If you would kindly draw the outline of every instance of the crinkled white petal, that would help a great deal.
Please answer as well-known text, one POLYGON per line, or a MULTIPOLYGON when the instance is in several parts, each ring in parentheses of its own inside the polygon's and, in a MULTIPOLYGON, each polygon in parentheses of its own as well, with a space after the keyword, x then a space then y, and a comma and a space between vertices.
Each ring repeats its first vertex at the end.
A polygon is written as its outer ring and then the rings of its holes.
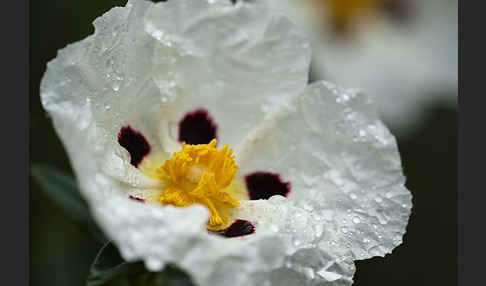
POLYGON ((312 66, 317 78, 339 83, 345 86, 358 87, 375 100, 383 117, 401 131, 406 132, 415 125, 425 113, 427 103, 434 100, 440 100, 453 105, 457 105, 458 75, 458 0, 425 1, 421 0, 410 0, 409 5, 413 8, 410 20, 402 25, 392 22, 384 15, 379 13, 371 15, 362 25, 357 26, 356 33, 344 39, 334 36, 331 26, 327 27, 320 23, 326 23, 325 15, 318 15, 321 19, 316 19, 317 14, 306 1, 282 0, 269 0, 273 8, 287 15, 310 35, 313 51, 312 66))
POLYGON ((411 194, 404 186, 405 180, 395 139, 378 118, 366 96, 356 90, 340 88, 328 82, 320 82, 309 85, 295 102, 295 108, 283 112, 271 120, 266 121, 238 153, 240 171, 244 174, 256 171, 268 171, 278 173, 284 181, 288 181, 293 185, 288 198, 314 216, 323 218, 318 222, 320 227, 331 229, 352 251, 356 260, 389 253, 393 248, 401 243, 411 208, 411 194))

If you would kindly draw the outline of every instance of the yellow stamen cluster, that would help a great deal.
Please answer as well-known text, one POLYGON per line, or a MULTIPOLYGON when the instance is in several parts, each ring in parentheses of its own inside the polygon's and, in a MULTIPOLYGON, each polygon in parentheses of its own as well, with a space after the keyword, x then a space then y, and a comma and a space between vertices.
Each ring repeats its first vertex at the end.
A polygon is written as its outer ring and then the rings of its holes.
POLYGON ((211 228, 216 228, 221 225, 227 223, 228 217, 228 210, 239 205, 238 201, 226 192, 221 190, 230 185, 234 177, 237 170, 237 166, 234 161, 234 156, 228 145, 223 146, 220 150, 214 148, 217 142, 214 138, 209 144, 190 145, 183 143, 182 150, 176 153, 160 167, 156 169, 157 176, 164 181, 166 186, 160 198, 162 204, 168 204, 183 207, 197 203, 206 206, 210 212, 210 216, 208 224, 211 228))

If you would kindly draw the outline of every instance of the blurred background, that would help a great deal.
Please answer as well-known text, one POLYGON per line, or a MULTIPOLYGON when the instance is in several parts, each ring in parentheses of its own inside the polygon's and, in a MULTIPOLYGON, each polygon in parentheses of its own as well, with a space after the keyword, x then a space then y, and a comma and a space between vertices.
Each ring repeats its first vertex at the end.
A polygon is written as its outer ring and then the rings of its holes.
MULTIPOLYGON (((383 119, 397 138, 408 186, 412 193, 414 205, 403 244, 384 258, 375 258, 358 262, 354 285, 457 285, 457 44, 457 1, 443 0, 307 0, 274 0, 274 5, 309 33, 314 51, 310 80, 327 79, 346 86, 361 88, 376 101, 383 119)), ((55 57, 58 50, 93 33, 92 21, 114 6, 123 6, 127 0, 51 0, 30 2, 30 161, 46 163, 71 172, 65 151, 40 103, 39 86, 47 62, 55 57)), ((63 215, 62 211, 47 198, 36 181, 31 178, 29 203, 30 215, 30 285, 84 285, 89 267, 101 245, 63 215)))

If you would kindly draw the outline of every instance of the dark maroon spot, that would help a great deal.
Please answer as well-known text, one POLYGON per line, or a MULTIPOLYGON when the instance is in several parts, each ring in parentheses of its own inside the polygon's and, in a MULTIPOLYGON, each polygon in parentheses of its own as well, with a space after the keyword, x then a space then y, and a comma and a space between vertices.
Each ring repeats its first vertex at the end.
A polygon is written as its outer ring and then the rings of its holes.
POLYGON ((226 229, 215 232, 216 233, 223 236, 231 238, 232 237, 238 237, 247 235, 252 234, 255 232, 255 228, 253 224, 246 220, 237 219, 239 220, 236 220, 228 227, 226 229))
POLYGON ((130 126, 122 127, 118 135, 118 141, 120 145, 126 149, 129 153, 131 158, 130 162, 133 166, 137 167, 142 160, 150 151, 150 146, 144 136, 140 132, 133 130, 130 126))
POLYGON ((291 187, 291 182, 283 182, 278 174, 267 172, 263 172, 259 171, 245 176, 246 185, 248 190, 249 196, 251 200, 268 199, 274 195, 280 195, 286 197, 290 191, 291 187))
POLYGON ((133 200, 139 201, 140 202, 144 203, 147 201, 144 199, 138 198, 131 195, 129 195, 129 198, 133 200))
POLYGON ((209 112, 201 108, 199 108, 191 112, 187 113, 179 123, 179 141, 184 142, 188 144, 207 144, 213 139, 217 138, 216 134, 217 130, 217 126, 214 122, 213 118, 209 114, 209 112))

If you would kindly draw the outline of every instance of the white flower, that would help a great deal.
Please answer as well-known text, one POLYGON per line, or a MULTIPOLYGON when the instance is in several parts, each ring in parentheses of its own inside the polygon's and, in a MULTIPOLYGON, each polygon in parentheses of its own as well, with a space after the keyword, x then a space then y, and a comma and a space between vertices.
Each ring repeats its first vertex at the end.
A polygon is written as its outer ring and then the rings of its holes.
POLYGON ((402 132, 410 131, 425 113, 427 104, 435 100, 443 102, 452 106, 457 105, 458 81, 458 0, 440 0, 436 1, 418 0, 308 0, 304 1, 286 0, 270 0, 272 6, 288 16, 310 34, 313 52, 313 67, 314 77, 334 81, 347 86, 357 86, 374 99, 381 114, 392 126, 402 132), (338 18, 345 18, 346 31, 337 35, 335 24, 331 24, 336 15, 346 14, 338 18), (389 13, 391 4, 396 9, 389 13))
POLYGON ((324 285, 350 285, 355 270, 353 260, 385 255, 401 243, 411 208, 411 195, 404 185, 404 178, 395 139, 377 117, 367 98, 354 90, 343 89, 326 82, 307 85, 310 51, 306 37, 287 19, 270 13, 265 0, 233 4, 229 1, 180 0, 157 3, 132 0, 124 7, 114 8, 96 20, 94 34, 59 51, 57 58, 50 62, 41 85, 42 102, 66 148, 83 194, 88 201, 97 221, 119 248, 127 261, 144 260, 148 269, 158 271, 170 262, 185 270, 198 285, 324 285), (215 136, 220 143, 234 147, 234 156, 225 145, 217 151, 213 142, 208 145, 185 145, 183 150, 180 142, 207 143, 215 136))

